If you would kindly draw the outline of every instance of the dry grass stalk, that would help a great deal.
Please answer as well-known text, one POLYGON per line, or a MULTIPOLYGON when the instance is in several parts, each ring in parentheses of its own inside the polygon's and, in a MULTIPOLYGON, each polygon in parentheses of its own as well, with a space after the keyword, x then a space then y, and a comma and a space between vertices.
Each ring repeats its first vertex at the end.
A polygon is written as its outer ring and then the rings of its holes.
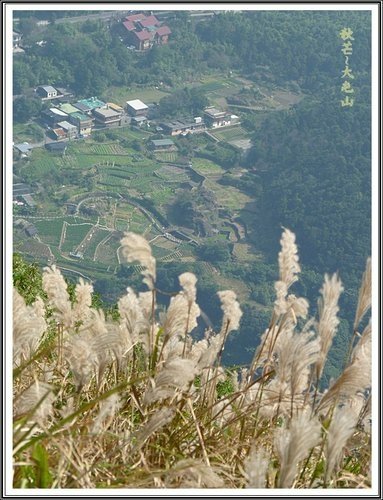
MULTIPOLYGON (((300 318, 307 318, 309 305, 306 300, 289 293, 289 288, 297 279, 300 269, 295 237, 288 229, 283 231, 279 258, 280 273, 273 316, 250 366, 228 372, 220 363, 228 334, 239 327, 242 314, 235 293, 227 290, 219 293, 223 315, 222 326, 218 332, 208 329, 203 339, 195 341, 191 334, 200 312, 196 299, 196 277, 189 272, 179 276, 181 291, 173 296, 164 315, 157 312, 155 283, 156 266, 148 243, 140 236, 127 233, 122 241, 122 253, 129 262, 138 261, 144 269, 143 276, 150 291, 137 294, 130 287, 118 303, 119 319, 113 320, 91 307, 92 287, 82 281, 76 286, 74 304, 70 302, 65 282, 57 268, 45 269, 43 279, 48 301, 37 300, 29 307, 18 293, 14 292, 14 328, 15 486, 27 485, 32 488, 41 486, 40 466, 34 459, 36 450, 45 455, 49 465, 48 488, 196 488, 357 487, 367 488, 371 482, 369 409, 371 378, 371 323, 366 326, 351 354, 349 364, 326 393, 314 394, 309 373, 320 376, 337 326, 338 300, 342 287, 337 276, 325 277, 317 336, 312 318, 301 328, 300 318), (41 346, 49 327, 45 319, 47 307, 62 327, 62 360, 53 341, 43 350, 41 346), (345 447, 348 443, 359 450, 350 457, 359 461, 362 474, 354 473, 345 459, 345 447), (323 461, 326 475, 317 473, 323 461), (334 413, 327 431, 329 410, 334 413), (346 403, 348 411, 340 409, 346 403)), ((368 309, 368 265, 356 318, 360 320, 368 309)))

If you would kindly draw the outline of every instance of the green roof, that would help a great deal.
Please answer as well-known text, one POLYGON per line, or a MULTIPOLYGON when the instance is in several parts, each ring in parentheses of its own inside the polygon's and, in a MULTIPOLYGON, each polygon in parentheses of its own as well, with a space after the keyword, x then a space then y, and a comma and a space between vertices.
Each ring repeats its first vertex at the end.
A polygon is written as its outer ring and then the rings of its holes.
POLYGON ((105 106, 105 102, 102 101, 95 97, 91 97, 91 98, 79 100, 78 102, 83 104, 89 107, 89 109, 93 110, 93 109, 105 106))
POLYGON ((60 110, 68 114, 77 113, 78 111, 78 109, 73 106, 73 105, 69 103, 65 103, 60 106, 60 110))
POLYGON ((70 116, 79 119, 77 120, 86 121, 90 121, 92 120, 91 117, 88 116, 80 112, 77 112, 70 115, 70 116))

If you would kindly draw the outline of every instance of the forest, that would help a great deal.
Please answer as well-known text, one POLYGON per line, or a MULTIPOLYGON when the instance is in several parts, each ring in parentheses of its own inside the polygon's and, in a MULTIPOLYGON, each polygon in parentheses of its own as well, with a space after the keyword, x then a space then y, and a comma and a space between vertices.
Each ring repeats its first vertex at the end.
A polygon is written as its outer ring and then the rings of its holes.
MULTIPOLYGON (((162 81, 173 93, 161 100, 160 107, 164 115, 171 117, 175 106, 187 113, 192 113, 206 105, 204 96, 184 87, 200 75, 216 72, 238 71, 251 80, 288 85, 305 93, 305 99, 287 111, 276 111, 260 118, 257 113, 248 113, 244 121, 253 134, 253 147, 245 163, 247 172, 241 180, 230 177, 230 172, 224 177, 226 186, 234 185, 257 197, 257 216, 250 223, 254 245, 266 255, 263 262, 255 263, 250 271, 242 272, 235 259, 220 259, 221 252, 214 252, 214 242, 201 249, 201 258, 214 261, 215 265, 229 275, 240 276, 251 286, 254 299, 263 306, 257 309, 245 304, 241 329, 242 349, 254 349, 254 331, 260 331, 267 326, 267 318, 275 293, 269 282, 278 278, 274 264, 278 250, 281 226, 296 232, 303 269, 300 286, 314 306, 325 272, 338 272, 348 292, 340 297, 343 314, 327 370, 327 380, 336 373, 343 356, 342 345, 351 333, 358 287, 367 257, 371 252, 371 216, 370 51, 370 13, 361 11, 255 11, 222 13, 201 22, 192 21, 186 12, 179 11, 169 23, 173 32, 169 44, 141 54, 129 50, 121 41, 117 22, 108 25, 100 21, 87 21, 81 24, 51 24, 47 27, 30 30, 25 37, 31 48, 26 55, 14 59, 14 94, 20 95, 42 82, 70 87, 80 96, 99 95, 110 85, 157 85, 162 81), (355 106, 348 108, 341 108, 341 76, 344 64, 339 31, 346 26, 353 29, 352 67, 355 74, 355 106), (47 42, 44 46, 35 45, 42 35, 47 42)), ((199 278, 200 301, 214 323, 219 317, 219 302, 213 297, 214 283, 195 263, 193 270, 199 278)), ((181 268, 173 263, 164 265, 158 275, 159 288, 173 290, 181 268)), ((227 356, 228 362, 246 362, 245 356, 240 356, 234 333, 227 356)), ((229 148, 221 163, 229 170, 230 162, 239 161, 229 148)), ((14 104, 35 113, 36 103, 26 103, 24 96, 14 104)), ((118 285, 117 277, 108 284, 99 284, 100 291, 118 285)), ((186 198, 179 205, 190 212, 191 201, 186 198)), ((223 253, 230 256, 230 248, 223 248, 223 253)), ((212 147, 212 158, 218 154, 212 147)))

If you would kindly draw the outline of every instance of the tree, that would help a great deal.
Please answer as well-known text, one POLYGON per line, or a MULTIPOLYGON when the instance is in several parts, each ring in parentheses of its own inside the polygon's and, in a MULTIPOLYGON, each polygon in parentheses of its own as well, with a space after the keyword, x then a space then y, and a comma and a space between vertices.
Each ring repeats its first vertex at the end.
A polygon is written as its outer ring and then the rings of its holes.
POLYGON ((13 118, 15 122, 20 123, 25 123, 33 117, 38 116, 42 108, 42 104, 40 99, 34 98, 28 98, 24 96, 16 99, 13 103, 13 118))
POLYGON ((229 245, 226 241, 222 240, 218 240, 213 238, 209 238, 205 240, 205 242, 198 250, 198 255, 203 259, 213 263, 221 262, 225 262, 231 259, 229 245))

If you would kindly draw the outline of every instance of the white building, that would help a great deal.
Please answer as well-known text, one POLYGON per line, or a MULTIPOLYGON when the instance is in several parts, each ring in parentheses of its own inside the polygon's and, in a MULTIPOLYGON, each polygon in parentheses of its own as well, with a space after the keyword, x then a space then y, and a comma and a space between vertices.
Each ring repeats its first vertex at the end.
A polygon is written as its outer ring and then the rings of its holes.
POLYGON ((132 116, 139 116, 146 115, 149 109, 147 105, 140 100, 138 99, 134 99, 136 100, 131 100, 126 102, 126 104, 127 112, 132 116))

